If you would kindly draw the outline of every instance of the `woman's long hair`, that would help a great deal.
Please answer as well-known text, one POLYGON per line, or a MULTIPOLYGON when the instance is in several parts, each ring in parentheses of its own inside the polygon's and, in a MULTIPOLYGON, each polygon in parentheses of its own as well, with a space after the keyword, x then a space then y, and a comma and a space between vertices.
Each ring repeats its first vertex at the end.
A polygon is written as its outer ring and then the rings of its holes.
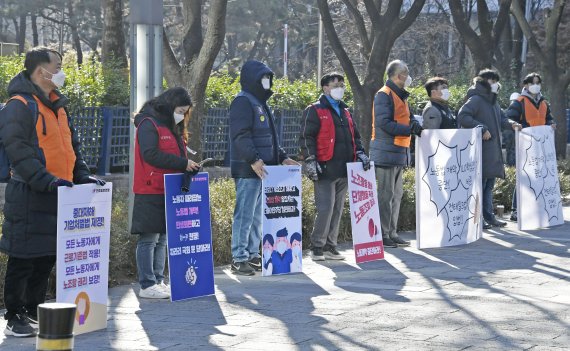
POLYGON ((145 108, 150 107, 156 111, 159 115, 157 118, 166 125, 179 136, 185 136, 185 126, 187 122, 187 117, 181 126, 175 125, 173 114, 176 107, 184 106, 188 106, 192 107, 192 103, 190 95, 186 89, 181 87, 169 88, 161 94, 146 102, 141 109, 140 112, 144 112, 145 108))

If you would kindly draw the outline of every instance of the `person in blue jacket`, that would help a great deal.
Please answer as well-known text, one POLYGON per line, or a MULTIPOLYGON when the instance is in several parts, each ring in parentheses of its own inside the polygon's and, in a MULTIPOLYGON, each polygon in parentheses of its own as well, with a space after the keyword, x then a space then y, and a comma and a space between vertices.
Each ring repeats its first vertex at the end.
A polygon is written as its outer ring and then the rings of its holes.
POLYGON ((262 180, 265 175, 264 165, 300 165, 295 161, 290 159, 279 144, 273 115, 266 101, 274 94, 271 90, 274 73, 262 62, 252 60, 245 63, 241 70, 240 82, 242 90, 231 103, 230 110, 230 159, 231 173, 236 185, 236 201, 232 229, 232 258, 231 271, 236 274, 243 275, 254 275, 256 271, 261 271, 262 264, 260 252, 261 237, 262 195, 262 180))
POLYGON ((271 259, 273 267, 273 274, 282 274, 291 272, 291 264, 293 260, 293 256, 290 244, 288 238, 288 232, 286 228, 284 228, 277 231, 276 236, 276 240, 273 253, 272 254, 271 259))

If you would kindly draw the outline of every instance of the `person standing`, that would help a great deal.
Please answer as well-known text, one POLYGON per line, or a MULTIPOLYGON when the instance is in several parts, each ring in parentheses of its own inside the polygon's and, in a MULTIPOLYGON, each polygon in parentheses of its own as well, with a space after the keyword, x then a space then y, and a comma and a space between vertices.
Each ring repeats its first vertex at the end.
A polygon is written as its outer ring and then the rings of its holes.
POLYGON ((378 194, 383 242, 385 247, 409 246, 410 242, 400 238, 397 233, 397 226, 403 189, 402 178, 404 168, 410 164, 411 160, 410 151, 411 135, 420 136, 423 129, 411 112, 407 100, 409 93, 404 89, 411 85, 412 80, 407 66, 402 60, 394 60, 387 65, 387 79, 386 83, 375 95, 373 107, 372 133, 370 147, 370 157, 376 168, 376 176, 378 183, 378 194))
POLYGON ((423 121, 422 127, 425 129, 453 129, 457 128, 457 123, 456 118, 449 107, 448 102, 450 95, 448 87, 448 82, 445 78, 439 77, 433 77, 426 82, 424 86, 430 99, 424 108, 422 115, 423 121))
POLYGON ((496 177, 505 178, 505 173, 502 152, 501 129, 520 129, 520 124, 509 120, 502 111, 497 101, 497 97, 500 87, 499 83, 500 77, 496 70, 484 69, 473 79, 473 84, 467 92, 467 100, 458 113, 458 125, 463 128, 469 128, 482 127, 482 180, 484 229, 489 229, 493 227, 504 227, 507 223, 499 220, 494 216, 493 205, 493 190, 496 177))
POLYGON ((189 113, 192 106, 190 95, 184 88, 176 87, 167 90, 158 96, 146 102, 135 117, 134 122, 136 128, 134 174, 133 191, 135 195, 132 220, 131 233, 139 235, 136 250, 136 257, 138 277, 140 286, 139 296, 143 298, 157 299, 170 298, 170 288, 164 283, 164 271, 166 256, 166 245, 167 241, 166 228, 164 174, 191 172, 197 172, 201 166, 187 158, 185 142, 182 137, 184 130, 183 122, 185 117, 189 113))
POLYGON ((343 209, 348 187, 346 163, 357 161, 362 162, 365 170, 370 169, 370 162, 362 146, 360 135, 346 104, 342 101, 345 90, 344 77, 337 73, 330 73, 323 76, 320 83, 323 92, 318 101, 308 106, 303 113, 300 140, 301 153, 305 161, 305 170, 308 177, 314 181, 314 193, 316 212, 314 227, 311 235, 312 257, 313 261, 322 261, 326 259, 337 260, 346 259, 336 250, 341 214, 343 209))
POLYGON ((274 94, 271 90, 273 78, 273 72, 262 62, 252 60, 245 63, 241 70, 240 81, 242 90, 231 103, 230 110, 230 159, 231 173, 236 185, 236 202, 234 212, 232 228, 232 242, 231 246, 232 256, 231 270, 234 274, 243 275, 253 275, 262 269, 262 262, 260 254, 262 211, 262 180, 266 173, 264 165, 300 165, 295 161, 290 159, 279 144, 273 115, 266 101, 274 94))
POLYGON ((35 335, 37 323, 37 306, 45 301, 49 276, 56 261, 58 187, 90 183, 104 185, 105 181, 92 177, 80 151, 80 143, 70 120, 66 107, 70 101, 57 90, 64 85, 65 75, 62 69, 62 57, 59 52, 45 47, 36 47, 26 53, 24 64, 25 69, 11 80, 8 86, 9 100, 0 113, 0 138, 10 164, 11 177, 5 191, 4 219, 0 244, 0 251, 8 255, 4 288, 5 318, 7 322, 5 334, 11 336, 26 337, 35 335))
MULTIPOLYGON (((527 75, 523 80, 523 88, 521 94, 515 99, 511 103, 506 113, 507 118, 521 124, 523 128, 545 125, 551 125, 553 129, 557 129, 549 105, 541 93, 541 87, 542 81, 541 77, 538 73, 534 72, 527 75)), ((518 221, 517 208, 517 198, 516 189, 513 194, 511 220, 518 221)))

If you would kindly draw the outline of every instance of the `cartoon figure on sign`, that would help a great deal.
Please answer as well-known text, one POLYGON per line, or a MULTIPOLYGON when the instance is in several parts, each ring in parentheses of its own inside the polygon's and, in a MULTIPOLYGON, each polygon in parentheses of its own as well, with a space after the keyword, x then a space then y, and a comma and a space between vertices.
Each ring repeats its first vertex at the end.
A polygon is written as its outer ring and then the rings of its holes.
POLYGON ((186 282, 192 286, 196 285, 197 277, 197 273, 196 271, 198 267, 193 266, 196 264, 196 260, 190 260, 193 261, 192 263, 188 262, 188 267, 186 272, 185 277, 186 282))
POLYGON ((266 234, 263 239, 262 243, 263 247, 262 257, 263 271, 263 276, 268 276, 272 274, 273 268, 271 257, 274 249, 273 247, 274 241, 273 235, 269 234, 266 234))
POLYGON ((276 235, 277 239, 275 243, 275 249, 272 254, 271 258, 273 267, 272 274, 277 274, 290 273, 291 269, 292 257, 291 245, 287 239, 288 233, 287 229, 284 228, 277 231, 276 235))
POLYGON ((302 239, 300 233, 295 232, 291 235, 290 239, 292 255, 292 260, 290 270, 292 272, 302 272, 302 239))
POLYGON ((85 292, 80 292, 77 296, 75 300, 75 304, 77 305, 76 316, 76 320, 78 321, 79 325, 84 325, 88 317, 90 310, 90 299, 87 293, 85 292))

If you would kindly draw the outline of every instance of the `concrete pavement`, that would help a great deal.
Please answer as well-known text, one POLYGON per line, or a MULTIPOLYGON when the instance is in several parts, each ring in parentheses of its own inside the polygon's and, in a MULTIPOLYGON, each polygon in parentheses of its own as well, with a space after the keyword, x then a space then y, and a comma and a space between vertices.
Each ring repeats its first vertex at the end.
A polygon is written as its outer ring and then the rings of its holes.
MULTIPOLYGON (((555 228, 526 232, 517 231, 513 222, 503 230, 486 231, 482 240, 462 247, 421 250, 413 248, 386 249, 386 259, 359 266, 355 264, 352 247, 347 244, 340 247, 347 261, 315 263, 305 256, 303 274, 268 277, 236 277, 229 272, 229 267, 216 268, 216 295, 174 303, 140 299, 136 296, 137 284, 110 289, 108 329, 75 337, 76 350, 392 350, 570 350, 570 207, 564 207, 565 224, 555 228)), ((24 339, 10 338, 0 335, 0 351, 35 350, 35 338, 24 339)), ((412 239, 414 233, 403 233, 403 238, 412 239)), ((2 320, 0 326, 3 331, 6 322, 2 320)))

